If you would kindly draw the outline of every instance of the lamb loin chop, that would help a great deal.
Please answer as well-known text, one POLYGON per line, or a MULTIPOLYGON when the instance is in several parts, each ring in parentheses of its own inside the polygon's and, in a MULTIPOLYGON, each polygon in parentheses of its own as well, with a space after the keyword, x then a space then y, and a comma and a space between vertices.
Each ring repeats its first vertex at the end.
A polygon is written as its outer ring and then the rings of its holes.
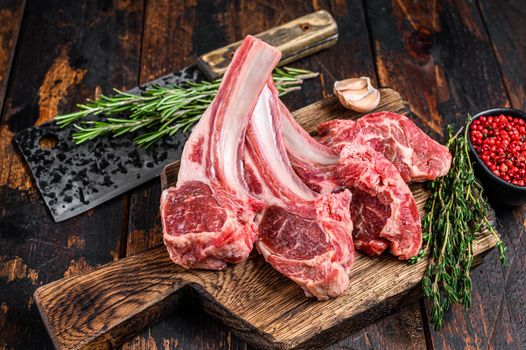
POLYGON ((356 249, 363 251, 370 255, 378 255, 388 249, 401 259, 408 259, 417 254, 421 246, 422 235, 420 218, 415 201, 409 188, 394 165, 380 153, 365 144, 350 142, 333 149, 321 144, 300 127, 285 106, 281 105, 280 109, 285 133, 286 148, 294 169, 302 180, 312 189, 320 193, 329 193, 348 188, 352 194, 350 212, 353 223, 353 236, 356 249))
POLYGON ((447 148, 432 139, 414 124, 412 120, 405 116, 390 112, 379 112, 366 115, 355 121, 351 120, 332 120, 319 125, 319 142, 338 151, 351 141, 367 144, 377 151, 381 153, 395 165, 406 182, 421 182, 427 180, 432 180, 447 174, 451 165, 452 158, 447 148))

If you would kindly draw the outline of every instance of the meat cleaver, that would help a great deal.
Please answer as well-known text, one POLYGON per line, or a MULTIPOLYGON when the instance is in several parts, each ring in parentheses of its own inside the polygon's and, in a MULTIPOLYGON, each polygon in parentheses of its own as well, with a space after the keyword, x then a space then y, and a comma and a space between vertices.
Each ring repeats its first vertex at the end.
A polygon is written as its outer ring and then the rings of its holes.
MULTIPOLYGON (((180 158, 187 134, 179 133, 159 141, 147 149, 137 147, 133 141, 134 135, 114 138, 107 136, 76 146, 71 140, 75 129, 71 126, 61 129, 53 121, 37 127, 32 127, 17 133, 15 140, 55 221, 60 222, 90 209, 158 176, 166 165, 180 158), (53 147, 48 146, 44 139, 54 139, 53 147)), ((327 11, 321 10, 294 20, 256 35, 261 39, 283 51, 280 66, 319 51, 335 44, 338 34, 336 22, 327 11)), ((200 56, 196 64, 132 89, 128 92, 139 93, 153 84, 162 86, 200 80, 219 78, 225 71, 234 52, 241 42, 237 42, 200 56)))

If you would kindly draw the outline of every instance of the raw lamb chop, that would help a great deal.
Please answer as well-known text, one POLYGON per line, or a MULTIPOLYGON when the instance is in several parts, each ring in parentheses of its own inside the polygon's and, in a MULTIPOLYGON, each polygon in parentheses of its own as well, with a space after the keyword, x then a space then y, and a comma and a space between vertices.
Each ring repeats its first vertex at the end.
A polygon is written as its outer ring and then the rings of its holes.
POLYGON ((284 105, 280 109, 283 123, 287 150, 295 171, 310 188, 321 193, 327 193, 338 191, 342 188, 349 188, 353 196, 351 201, 350 212, 354 227, 353 232, 355 247, 370 255, 379 254, 389 248, 393 254, 402 259, 407 259, 417 254, 421 245, 421 225, 416 203, 408 186, 403 180, 395 166, 381 154, 366 145, 351 143, 339 150, 339 155, 314 139, 298 124, 284 105))
POLYGON ((163 239, 173 261, 186 268, 222 269, 229 263, 239 262, 247 258, 257 237, 257 227, 253 220, 255 216, 265 205, 247 192, 243 178, 242 159, 246 130, 253 110, 272 70, 279 61, 281 55, 278 50, 253 37, 248 36, 234 55, 215 98, 193 130, 184 148, 176 187, 166 189, 161 195, 161 216, 163 228, 163 239))
POLYGON ((349 283, 348 276, 355 256, 352 238, 352 224, 349 214, 350 193, 346 190, 340 193, 320 195, 309 189, 297 176, 291 167, 285 148, 279 110, 280 102, 271 79, 261 94, 253 115, 247 134, 246 159, 247 185, 255 196, 268 204, 259 221, 259 237, 257 248, 267 261, 277 270, 301 286, 307 295, 323 300, 340 295, 345 291, 349 283))
POLYGON ((413 123, 408 117, 390 112, 379 112, 366 115, 356 121, 348 120, 333 120, 319 125, 320 143, 338 150, 342 149, 347 142, 354 141, 358 143, 365 143, 381 153, 395 165, 406 182, 419 182, 433 179, 446 175, 451 165, 451 156, 447 148, 432 139, 413 123))
POLYGON ((421 247, 422 238, 421 221, 415 200, 408 186, 403 180, 395 166, 381 154, 367 145, 350 142, 341 150, 339 163, 336 172, 338 183, 350 189, 353 196, 350 209, 351 217, 354 224, 353 237, 356 248, 370 255, 380 254, 388 248, 395 255, 402 259, 408 259, 418 254, 421 247))

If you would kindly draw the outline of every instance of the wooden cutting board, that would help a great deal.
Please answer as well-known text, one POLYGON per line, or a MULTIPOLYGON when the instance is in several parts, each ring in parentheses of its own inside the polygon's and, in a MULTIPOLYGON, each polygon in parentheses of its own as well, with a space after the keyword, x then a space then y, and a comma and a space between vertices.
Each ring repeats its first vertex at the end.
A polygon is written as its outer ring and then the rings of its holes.
MULTIPOLYGON (((410 265, 387 254, 374 258, 358 255, 350 275, 351 285, 344 295, 324 302, 319 302, 305 297, 303 291, 295 284, 279 274, 259 256, 254 255, 246 261, 219 272, 182 269, 171 262, 164 246, 102 266, 89 273, 62 279, 41 287, 35 291, 35 300, 46 327, 57 349, 113 348, 171 312, 183 293, 193 289, 206 311, 220 320, 240 337, 261 348, 317 348, 335 341, 389 313, 406 299, 417 297, 421 293, 420 282, 427 265, 426 260, 414 265, 410 265)), ((312 133, 319 123, 335 118, 355 118, 361 115, 342 108, 335 98, 327 98, 292 113, 302 126, 312 133)), ((390 89, 381 89, 381 105, 376 109, 408 114, 409 109, 398 93, 390 89)), ((474 244, 475 262, 480 264, 482 256, 497 244, 493 236, 484 231, 474 244)), ((166 167, 162 177, 163 187, 174 185, 176 181, 178 162, 166 167)), ((419 208, 422 212, 428 194, 422 185, 413 185, 412 189, 419 208)))

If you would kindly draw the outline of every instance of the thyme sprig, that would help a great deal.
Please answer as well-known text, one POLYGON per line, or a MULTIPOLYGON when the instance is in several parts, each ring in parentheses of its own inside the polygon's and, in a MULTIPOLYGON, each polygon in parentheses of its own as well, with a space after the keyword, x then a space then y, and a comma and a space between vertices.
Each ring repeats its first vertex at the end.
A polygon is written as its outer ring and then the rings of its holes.
MULTIPOLYGON (((133 140, 140 146, 148 147, 165 136, 173 135, 180 130, 184 132, 188 131, 200 117, 216 95, 221 79, 212 82, 204 81, 195 83, 189 82, 180 86, 171 85, 162 87, 154 85, 141 94, 132 94, 114 89, 116 95, 110 96, 102 96, 96 100, 77 105, 79 111, 55 117, 60 128, 73 124, 77 130, 73 135, 73 140, 77 145, 104 135, 110 134, 116 137, 138 131, 143 132, 133 140)), ((274 69, 273 78, 280 96, 295 90, 299 90, 304 80, 316 77, 318 74, 310 71, 296 68, 285 67, 274 69)))
POLYGON ((496 237, 500 263, 507 264, 506 246, 488 219, 488 205, 483 193, 483 188, 475 177, 472 164, 469 157, 468 138, 468 131, 471 118, 469 116, 466 125, 455 134, 451 125, 448 129, 448 141, 447 146, 453 157, 450 171, 447 175, 428 183, 431 195, 426 204, 426 214, 422 219, 423 239, 424 245, 420 253, 409 262, 416 263, 430 254, 430 261, 422 282, 424 295, 432 301, 431 321, 437 331, 442 327, 445 313, 453 303, 459 303, 467 309, 472 305, 472 284, 470 273, 473 261, 473 243, 477 235, 486 229, 496 237))

